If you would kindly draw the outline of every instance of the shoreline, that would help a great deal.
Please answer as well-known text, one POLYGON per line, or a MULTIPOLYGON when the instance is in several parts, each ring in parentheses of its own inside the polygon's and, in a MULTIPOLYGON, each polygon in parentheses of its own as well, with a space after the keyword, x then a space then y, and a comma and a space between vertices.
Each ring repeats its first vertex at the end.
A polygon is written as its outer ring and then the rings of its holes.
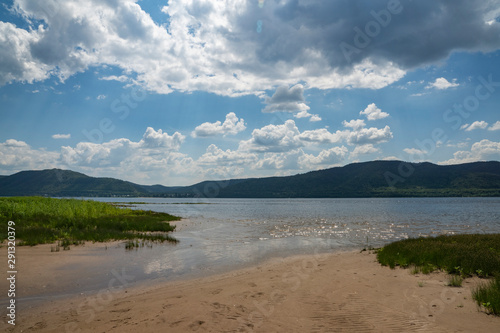
MULTIPOLYGON (((101 331, 111 332, 162 331, 177 332, 202 331, 224 332, 241 331, 259 332, 280 331, 296 332, 303 331, 368 331, 372 332, 397 331, 492 331, 500 326, 500 318, 479 312, 470 295, 470 289, 483 281, 477 278, 466 279, 462 288, 445 287, 446 274, 440 273, 410 275, 410 271, 398 268, 393 270, 378 263, 374 254, 349 251, 324 254, 300 255, 283 258, 274 258, 257 265, 207 277, 167 282, 155 281, 151 284, 132 285, 128 283, 126 272, 111 276, 109 287, 96 293, 52 300, 25 308, 20 304, 16 329, 44 332, 101 331)), ((1 325, 9 329, 4 316, 1 325)))

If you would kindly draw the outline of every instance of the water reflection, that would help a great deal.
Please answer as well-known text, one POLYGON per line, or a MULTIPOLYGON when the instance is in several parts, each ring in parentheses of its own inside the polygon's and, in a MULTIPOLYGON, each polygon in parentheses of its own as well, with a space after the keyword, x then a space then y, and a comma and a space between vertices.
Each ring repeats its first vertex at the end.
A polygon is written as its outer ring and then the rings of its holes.
POLYGON ((107 253, 116 265, 127 265, 138 280, 161 278, 169 280, 218 272, 259 263, 271 257, 282 257, 292 255, 358 249, 368 246, 380 247, 391 241, 413 237, 461 233, 485 233, 500 232, 500 198, 441 198, 407 199, 259 199, 203 199, 205 204, 199 205, 199 199, 129 199, 103 198, 102 201, 141 201, 147 203, 133 206, 136 208, 166 212, 188 218, 188 223, 173 235, 181 241, 175 246, 169 244, 156 245, 151 249, 139 249, 133 253, 119 252, 107 253))

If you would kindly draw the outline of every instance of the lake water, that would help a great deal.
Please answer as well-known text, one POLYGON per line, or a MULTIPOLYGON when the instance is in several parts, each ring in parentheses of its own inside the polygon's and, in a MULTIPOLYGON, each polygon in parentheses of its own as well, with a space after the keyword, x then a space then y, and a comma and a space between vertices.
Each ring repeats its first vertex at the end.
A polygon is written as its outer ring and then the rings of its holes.
POLYGON ((143 273, 154 277, 175 278, 208 271, 214 272, 260 262, 268 258, 301 254, 359 249, 370 246, 378 247, 396 240, 412 237, 460 233, 487 233, 500 232, 500 198, 470 198, 332 199, 158 199, 154 198, 140 199, 122 199, 106 198, 99 201, 148 202, 134 207, 142 209, 165 212, 185 218, 189 223, 179 231, 172 234, 181 242, 177 245, 166 244, 139 251, 148 253, 141 257, 143 273))
MULTIPOLYGON (((133 206, 134 208, 164 212, 183 217, 182 229, 171 234, 180 241, 177 245, 164 243, 135 250, 126 250, 122 247, 96 252, 90 255, 107 256, 106 260, 89 270, 87 275, 77 276, 70 287, 59 286, 58 292, 78 292, 96 290, 107 287, 112 271, 125 271, 138 283, 150 281, 180 279, 221 272, 256 264, 274 257, 359 249, 370 246, 379 247, 392 241, 412 237, 462 233, 500 233, 500 198, 408 198, 346 199, 199 199, 127 198, 99 198, 94 200, 109 202, 146 202, 133 206)), ((63 274, 71 274, 70 267, 63 274)))

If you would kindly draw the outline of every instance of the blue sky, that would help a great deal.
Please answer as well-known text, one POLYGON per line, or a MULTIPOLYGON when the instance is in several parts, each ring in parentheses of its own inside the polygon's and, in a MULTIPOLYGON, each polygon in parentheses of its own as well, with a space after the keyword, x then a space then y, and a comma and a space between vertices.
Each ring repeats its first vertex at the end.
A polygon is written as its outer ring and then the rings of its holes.
POLYGON ((24 170, 54 168, 70 169, 94 176, 119 178, 143 184, 188 185, 204 180, 288 175, 375 159, 392 159, 450 164, 500 159, 500 1, 413 1, 409 0, 305 1, 296 0, 214 1, 53 0, 43 1, 3 1, 0 11, 0 174, 7 175, 24 170))

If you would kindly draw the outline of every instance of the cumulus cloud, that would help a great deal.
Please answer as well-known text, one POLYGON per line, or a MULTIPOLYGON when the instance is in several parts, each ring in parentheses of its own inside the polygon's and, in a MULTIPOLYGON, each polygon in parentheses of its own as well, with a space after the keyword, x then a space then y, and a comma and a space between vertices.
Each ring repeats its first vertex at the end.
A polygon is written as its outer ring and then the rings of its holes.
POLYGON ((201 165, 208 166, 225 166, 244 165, 248 165, 254 163, 257 159, 257 155, 252 153, 244 152, 241 151, 223 150, 219 148, 214 144, 211 144, 206 150, 206 152, 196 161, 201 165))
POLYGON ((414 156, 424 156, 428 153, 427 152, 420 149, 414 148, 407 148, 403 149, 403 151, 408 154, 414 156))
POLYGON ((268 125, 260 129, 253 130, 251 139, 240 142, 239 149, 243 151, 264 152, 276 152, 287 151, 298 148, 303 146, 303 144, 299 137, 300 133, 294 121, 292 120, 288 120, 282 125, 268 125))
POLYGON ((380 120, 378 119, 383 119, 389 116, 389 114, 385 112, 381 112, 383 111, 381 109, 377 107, 375 103, 371 103, 373 104, 368 105, 366 109, 365 110, 360 112, 360 115, 366 115, 366 116, 369 121, 380 120))
POLYGON ((192 158, 178 151, 186 138, 177 131, 171 135, 165 132, 148 127, 140 141, 133 141, 126 138, 115 139, 102 143, 80 142, 73 146, 62 146, 59 153, 54 153, 54 159, 59 165, 91 175, 100 176, 106 176, 134 181, 140 183, 160 183, 168 185, 177 185, 189 183, 193 180, 193 174, 203 176, 203 171, 192 158))
POLYGON ((442 164, 456 164, 474 162, 479 161, 500 160, 500 142, 496 142, 485 139, 481 140, 481 141, 474 143, 469 151, 458 151, 453 154, 453 158, 446 161, 440 163, 442 164))
POLYGON ((446 59, 454 50, 491 52, 500 46, 500 24, 495 20, 498 5, 496 1, 469 0, 424 2, 420 1, 404 2, 392 16, 390 24, 379 25, 381 33, 365 40, 363 45, 356 44, 356 31, 366 31, 367 23, 377 21, 373 13, 380 13, 387 8, 387 0, 361 1, 267 1, 262 8, 247 0, 195 1, 170 0, 162 9, 167 24, 159 25, 141 7, 142 3, 134 0, 108 1, 89 0, 84 2, 75 0, 39 2, 27 0, 15 0, 13 7, 29 27, 24 29, 6 21, 0 23, 0 83, 42 81, 54 75, 63 81, 70 76, 94 66, 106 65, 118 67, 135 83, 157 93, 201 90, 223 95, 258 93, 275 87, 303 82, 308 88, 328 89, 349 87, 379 89, 401 79, 407 71, 446 59), (341 46, 348 44, 357 49, 347 58, 341 46), (255 29, 258 19, 263 23, 260 33, 255 29), (420 38, 432 34, 433 38, 420 38), (439 35, 434 31, 445 31, 439 35))
POLYGON ((364 145, 356 146, 354 150, 351 152, 350 157, 352 158, 356 158, 361 155, 366 155, 370 154, 379 153, 380 151, 380 149, 373 146, 375 145, 372 144, 366 144, 364 145))
POLYGON ((331 144, 344 142, 350 145, 373 145, 383 143, 391 140, 394 137, 388 125, 383 128, 367 128, 363 120, 343 121, 343 126, 349 129, 343 130, 338 130, 334 133, 329 132, 326 128, 311 130, 307 130, 301 133, 293 120, 288 120, 282 125, 269 125, 253 131, 251 139, 240 142, 239 149, 243 151, 262 152, 277 152, 288 151, 307 146, 317 144, 331 144))
POLYGON ((294 113, 294 117, 299 119, 302 118, 308 118, 312 122, 321 121, 321 118, 318 114, 309 114, 310 107, 306 105, 306 102, 304 96, 304 87, 300 84, 298 84, 289 88, 288 86, 282 86, 278 87, 272 97, 265 96, 266 107, 262 110, 264 113, 279 112, 287 112, 294 113))
POLYGON ((217 121, 213 123, 206 122, 196 127, 194 131, 191 134, 192 137, 209 137, 219 135, 224 135, 222 136, 230 135, 234 135, 245 130, 246 128, 245 124, 244 119, 239 119, 234 112, 229 112, 226 116, 224 123, 217 121))
POLYGON ((52 152, 41 149, 37 149, 33 148, 25 142, 13 139, 9 139, 4 142, 0 142, 0 166, 3 171, 10 171, 12 173, 25 170, 36 170, 54 167, 58 165, 59 154, 56 152, 52 152))
POLYGON ((328 149, 323 150, 316 156, 309 154, 304 153, 301 157, 300 155, 298 162, 301 168, 306 169, 314 169, 331 167, 340 163, 344 161, 347 156, 348 150, 346 147, 342 146, 343 147, 335 147, 328 149))
POLYGON ((299 139, 305 142, 314 143, 327 144, 331 144, 339 142, 343 139, 343 132, 339 131, 335 133, 331 133, 325 128, 320 129, 312 130, 307 130, 303 132, 299 135, 299 139))
POLYGON ((71 134, 55 134, 51 136, 53 137, 51 138, 56 139, 67 139, 71 138, 71 134))
POLYGON ((460 127, 460 129, 467 131, 471 131, 479 129, 485 129, 488 127, 488 123, 484 121, 476 121, 471 124, 465 124, 460 127))
POLYGON ((302 118, 309 118, 310 123, 311 122, 315 122, 323 120, 322 119, 319 115, 315 114, 311 114, 304 110, 305 111, 300 111, 300 112, 294 115, 294 117, 299 119, 302 118))
POLYGON ((348 122, 344 120, 342 124, 345 127, 351 128, 356 131, 361 129, 366 126, 366 123, 361 119, 355 119, 357 120, 352 120, 348 122))
POLYGON ((498 121, 492 125, 487 129, 490 131, 495 131, 500 130, 500 121, 498 121))
POLYGON ((141 140, 138 144, 140 147, 149 148, 165 148, 168 150, 178 150, 185 139, 185 136, 176 131, 171 137, 168 133, 163 133, 161 129, 157 131, 150 127, 148 127, 141 140))
POLYGON ((364 128, 354 131, 347 133, 347 143, 352 145, 356 145, 377 144, 390 141, 393 137, 392 133, 389 126, 384 126, 386 127, 380 129, 372 127, 373 128, 364 128))
POLYGON ((456 79, 453 79, 452 82, 450 82, 446 79, 442 77, 441 78, 437 78, 434 82, 430 82, 426 88, 427 89, 435 88, 436 89, 443 90, 451 88, 458 87, 459 85, 460 84, 456 83, 456 79))

